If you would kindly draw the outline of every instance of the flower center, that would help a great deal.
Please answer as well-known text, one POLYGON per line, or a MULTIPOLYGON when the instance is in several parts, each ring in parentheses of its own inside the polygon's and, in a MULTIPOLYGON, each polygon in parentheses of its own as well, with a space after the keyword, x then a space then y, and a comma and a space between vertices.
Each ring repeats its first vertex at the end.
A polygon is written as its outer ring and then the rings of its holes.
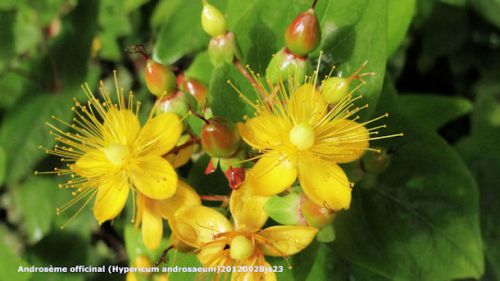
POLYGON ((111 144, 106 146, 104 149, 104 153, 106 157, 113 165, 118 166, 123 165, 126 160, 129 156, 130 152, 129 148, 125 145, 121 144, 118 144, 114 143, 116 144, 111 144))
POLYGON ((306 150, 312 147, 315 141, 315 137, 314 130, 312 126, 306 123, 302 123, 294 126, 291 130, 289 134, 289 139, 291 143, 297 147, 297 149, 302 150, 306 150))
POLYGON ((232 239, 230 246, 230 255, 233 259, 238 260, 245 260, 250 257, 253 253, 255 248, 251 240, 250 240, 246 237, 242 235, 238 235, 232 239))

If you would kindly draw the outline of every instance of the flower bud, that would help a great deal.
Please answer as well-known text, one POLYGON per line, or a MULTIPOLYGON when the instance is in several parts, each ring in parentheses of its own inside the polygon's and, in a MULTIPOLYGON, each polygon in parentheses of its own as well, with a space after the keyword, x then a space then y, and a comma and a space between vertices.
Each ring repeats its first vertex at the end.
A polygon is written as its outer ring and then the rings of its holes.
POLYGON ((340 77, 331 77, 323 81, 321 89, 322 89, 322 93, 324 98, 327 103, 334 104, 340 102, 343 98, 349 94, 349 82, 346 78, 340 77))
POLYGON ((202 147, 209 156, 219 158, 228 158, 234 155, 239 148, 241 139, 238 131, 234 123, 225 119, 219 117, 215 117, 207 121, 207 123, 202 127, 201 134, 201 141, 202 147))
POLYGON ((177 91, 174 95, 161 97, 159 101, 158 100, 157 114, 161 113, 170 112, 178 114, 180 116, 184 116, 188 114, 190 109, 197 110, 197 104, 195 98, 191 95, 185 93, 181 91, 177 91))
POLYGON ((192 78, 188 78, 183 75, 179 75, 177 78, 178 84, 179 89, 184 92, 190 94, 195 98, 199 108, 201 108, 205 107, 207 100, 207 94, 208 90, 206 86, 201 82, 197 80, 192 78))
POLYGON ((293 80, 295 83, 300 84, 304 81, 305 76, 312 71, 312 66, 309 60, 295 55, 291 53, 285 49, 282 49, 274 55, 271 60, 266 70, 266 77, 272 84, 276 84, 280 81, 288 81, 289 78, 293 80))
POLYGON ((276 195, 268 199, 265 205, 264 204, 264 209, 269 217, 275 221, 281 224, 286 225, 306 225, 302 218, 300 209, 301 199, 299 193, 295 191, 293 191, 283 196, 276 195))
POLYGON ((220 66, 226 63, 230 64, 234 61, 235 57, 239 57, 239 51, 235 39, 233 32, 229 32, 224 35, 212 38, 209 44, 208 48, 208 52, 210 59, 211 63, 215 66, 220 66))
POLYGON ((367 151, 363 156, 361 161, 364 169, 366 172, 374 174, 379 174, 386 170, 390 163, 391 157, 386 149, 380 149, 380 152, 372 151, 367 151))
POLYGON ((306 221, 308 225, 315 227, 319 229, 324 227, 332 223, 334 218, 334 214, 333 211, 323 206, 316 205, 303 194, 302 193, 301 204, 301 209, 302 215, 306 221))
POLYGON ((202 27, 205 32, 213 37, 216 37, 224 34, 227 32, 227 28, 226 21, 224 16, 217 8, 212 5, 205 3, 202 12, 201 17, 201 21, 202 27))
POLYGON ((152 94, 158 97, 165 95, 169 95, 174 93, 176 89, 176 78, 173 72, 167 67, 150 59, 148 59, 146 63, 145 73, 146 83, 147 87, 152 94))
POLYGON ((306 56, 317 48, 320 42, 321 38, 321 34, 317 16, 312 8, 308 10, 299 14, 292 22, 288 27, 285 33, 285 46, 293 53, 300 56, 306 56))

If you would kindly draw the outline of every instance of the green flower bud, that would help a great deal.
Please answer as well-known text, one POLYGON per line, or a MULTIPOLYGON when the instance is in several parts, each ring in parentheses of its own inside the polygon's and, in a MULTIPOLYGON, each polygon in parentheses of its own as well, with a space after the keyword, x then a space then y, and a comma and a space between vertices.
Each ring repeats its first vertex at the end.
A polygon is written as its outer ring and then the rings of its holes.
POLYGON ((145 73, 146 83, 147 87, 152 94, 158 97, 165 95, 170 95, 174 93, 176 89, 176 78, 173 72, 167 67, 150 59, 148 59, 146 63, 145 73))
POLYGON ((369 151, 365 152, 362 158, 362 164, 365 171, 369 173, 375 174, 379 174, 386 170, 390 163, 391 157, 388 153, 386 149, 380 148, 380 153, 375 151, 369 151))
POLYGON ((306 56, 317 48, 320 42, 321 38, 321 34, 317 16, 312 8, 308 10, 299 14, 292 22, 288 27, 285 33, 285 46, 293 53, 299 56, 306 56))
POLYGON ((203 149, 209 156, 219 158, 228 158, 234 155, 240 147, 240 142, 241 138, 237 129, 234 123, 220 117, 216 117, 207 121, 207 122, 203 127, 201 131, 201 144, 203 149))
POLYGON ((285 225, 301 225, 305 224, 301 216, 300 205, 300 194, 294 191, 287 194, 283 196, 276 195, 268 199, 268 200, 264 206, 266 212, 270 218, 279 223, 285 225))
POLYGON ((208 52, 210 59, 211 63, 215 66, 220 66, 226 63, 230 64, 234 62, 235 57, 239 57, 239 52, 233 32, 229 32, 224 35, 212 38, 209 44, 208 48, 208 52))
POLYGON ((324 227, 332 223, 334 218, 334 214, 332 210, 328 209, 323 206, 316 205, 304 195, 302 195, 301 205, 301 209, 302 215, 306 221, 308 225, 315 227, 319 229, 324 227))
POLYGON ((192 95, 179 91, 176 94, 169 96, 165 96, 161 98, 158 102, 157 113, 171 112, 179 115, 180 116, 184 116, 188 114, 190 109, 197 110, 197 105, 196 101, 192 95))
POLYGON ((217 8, 212 5, 205 3, 202 10, 201 19, 202 27, 205 32, 213 37, 221 36, 227 32, 227 28, 226 21, 224 16, 217 8))
POLYGON ((349 82, 346 78, 340 77, 331 77, 323 81, 321 89, 324 98, 327 103, 334 104, 340 102, 343 98, 349 94, 349 82))
POLYGON ((266 76, 269 81, 274 84, 278 83, 278 81, 288 81, 289 78, 294 80, 298 84, 302 84, 305 78, 308 73, 312 72, 312 66, 309 60, 304 58, 299 57, 292 54, 285 49, 281 49, 279 52, 274 55, 269 64, 266 70, 266 76))

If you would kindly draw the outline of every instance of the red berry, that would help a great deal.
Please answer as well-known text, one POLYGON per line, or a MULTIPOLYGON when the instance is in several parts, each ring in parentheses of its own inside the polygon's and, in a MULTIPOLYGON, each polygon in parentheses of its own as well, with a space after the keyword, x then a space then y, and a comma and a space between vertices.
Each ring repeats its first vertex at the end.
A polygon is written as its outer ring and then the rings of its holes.
POLYGON ((285 44, 288 49, 293 53, 300 56, 306 56, 317 48, 320 42, 321 38, 321 34, 318 19, 313 8, 299 14, 292 22, 288 27, 285 34, 285 44))
POLYGON ((154 95, 159 97, 163 95, 169 95, 174 93, 176 89, 176 78, 173 72, 167 67, 159 63, 155 62, 151 59, 148 59, 146 63, 145 74, 146 84, 150 92, 154 95))
POLYGON ((197 80, 192 78, 187 78, 182 74, 177 76, 177 81, 179 89, 184 92, 187 93, 191 94, 196 100, 199 108, 203 108, 205 106, 207 99, 207 94, 208 90, 206 86, 201 82, 197 80))
POLYGON ((212 157, 221 158, 226 158, 230 157, 236 153, 240 145, 240 141, 241 139, 238 131, 234 123, 225 119, 218 117, 207 120, 201 131, 201 144, 206 153, 212 157))

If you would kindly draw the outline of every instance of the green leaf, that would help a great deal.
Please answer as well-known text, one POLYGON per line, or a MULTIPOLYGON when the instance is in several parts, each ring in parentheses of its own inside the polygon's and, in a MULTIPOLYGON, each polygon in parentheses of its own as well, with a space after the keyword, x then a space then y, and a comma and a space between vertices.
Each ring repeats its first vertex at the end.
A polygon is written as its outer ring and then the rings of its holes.
POLYGON ((155 57, 162 63, 170 64, 187 54, 206 48, 209 41, 209 36, 205 34, 201 27, 201 19, 202 1, 184 1, 167 19, 161 26, 154 48, 155 57))
POLYGON ((387 33, 387 56, 391 57, 399 46, 404 40, 409 27, 414 15, 416 6, 416 0, 388 0, 387 5, 388 12, 387 33))
POLYGON ((6 159, 5 150, 0 145, 0 188, 3 184, 5 179, 6 170, 7 166, 6 159))
POLYGON ((15 45, 13 28, 15 20, 16 13, 11 11, 0 11, 0 42, 2 42, 0 49, 0 71, 2 71, 6 68, 7 64, 12 57, 14 53, 14 47, 15 45))
POLYGON ((397 106, 399 111, 406 116, 416 121, 433 130, 436 130, 451 121, 466 114, 471 112, 472 108, 472 103, 466 99, 458 97, 450 97, 438 95, 431 95, 405 94, 397 97, 397 106))
POLYGON ((59 95, 46 95, 42 94, 36 97, 22 100, 13 108, 8 112, 3 122, 0 134, 0 145, 5 148, 8 164, 6 181, 10 184, 18 181, 27 174, 31 172, 35 164, 45 156, 43 152, 39 149, 40 144, 46 147, 52 147, 55 143, 53 137, 49 135, 49 128, 43 124, 51 120, 51 116, 55 115, 64 120, 68 120, 72 113, 70 109, 71 105, 70 97, 59 95))
POLYGON ((0 260, 3 262, 0 262, 0 280, 16 280, 22 281, 29 280, 32 274, 28 272, 24 273, 18 273, 18 269, 20 266, 25 267, 30 266, 26 262, 19 257, 9 246, 9 243, 7 234, 7 230, 2 226, 0 229, 0 260))
POLYGON ((22 185, 12 190, 15 194, 17 203, 15 207, 18 208, 22 218, 22 227, 26 232, 28 237, 29 243, 34 244, 40 240, 52 230, 52 223, 56 214, 55 213, 56 203, 54 199, 57 192, 64 192, 57 189, 57 182, 51 177, 37 176, 39 177, 32 177, 22 185), (43 200, 39 200, 42 198, 46 198, 43 200))
POLYGON ((388 121, 388 127, 391 132, 405 132, 405 137, 387 140, 384 145, 396 149, 391 158, 391 164, 372 187, 363 187, 363 183, 353 189, 353 198, 351 208, 339 214, 335 221, 336 238, 333 249, 349 261, 365 270, 385 277, 392 280, 446 280, 471 277, 476 279, 482 275, 484 265, 478 213, 478 192, 474 181, 468 170, 451 148, 432 131, 390 109, 395 107, 390 95, 384 95, 379 112, 389 111, 394 114, 388 121), (446 261, 446 266, 442 266, 442 261, 446 261))
POLYGON ((327 75, 334 64, 341 64, 336 70, 345 76, 349 76, 367 60, 368 63, 362 72, 374 72, 376 76, 366 77, 367 84, 359 89, 356 93, 364 96, 363 100, 371 106, 363 113, 369 116, 375 107, 382 88, 384 78, 387 55, 387 0, 351 0, 349 1, 330 1, 321 20, 321 25, 323 34, 322 43, 320 47, 324 52, 323 59, 323 73, 327 75))
POLYGON ((500 191, 498 188, 498 176, 500 173, 500 147, 497 140, 500 139, 500 106, 498 90, 499 83, 493 75, 491 79, 486 79, 480 82, 476 88, 477 93, 474 110, 472 114, 472 122, 471 135, 460 141, 455 147, 469 167, 475 177, 477 183, 480 188, 481 224, 485 255, 487 262, 487 268, 484 280, 500 280, 500 227, 500 217, 497 215, 500 211, 500 206, 497 201, 500 195, 500 191))
POLYGON ((496 0, 477 0, 473 1, 470 1, 471 6, 488 21, 493 24, 498 28, 500 28, 500 17, 498 16, 500 13, 500 1, 496 0))

